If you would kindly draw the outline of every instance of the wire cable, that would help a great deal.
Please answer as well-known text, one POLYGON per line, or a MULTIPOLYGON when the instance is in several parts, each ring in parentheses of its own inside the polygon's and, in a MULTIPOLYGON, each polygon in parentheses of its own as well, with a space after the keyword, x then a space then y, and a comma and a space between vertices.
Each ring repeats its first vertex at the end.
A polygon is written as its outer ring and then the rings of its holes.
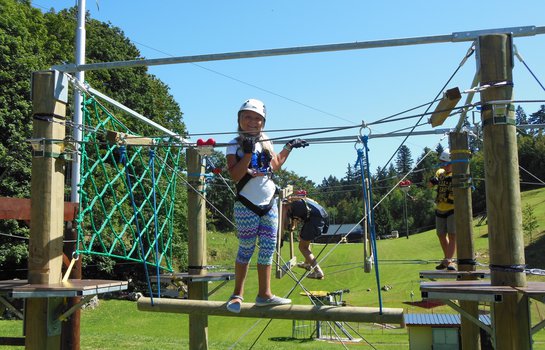
MULTIPOLYGON (((468 51, 458 66, 437 94, 433 100, 437 100, 441 95, 450 82, 465 63, 469 57, 475 52, 474 45, 473 43, 471 47, 468 51)), ((383 168, 386 168, 391 161, 392 161, 394 157, 404 144, 410 135, 407 135, 386 163, 383 168)), ((411 133, 421 121, 425 114, 423 114, 417 122, 416 124, 410 132, 411 133)), ((430 104, 424 113, 426 113, 430 110, 431 106, 430 104)))

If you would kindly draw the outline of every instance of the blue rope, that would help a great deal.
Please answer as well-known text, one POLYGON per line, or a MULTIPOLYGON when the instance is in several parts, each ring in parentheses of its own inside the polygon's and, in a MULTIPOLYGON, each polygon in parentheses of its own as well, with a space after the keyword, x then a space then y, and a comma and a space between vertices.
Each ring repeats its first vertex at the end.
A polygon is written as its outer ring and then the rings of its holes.
POLYGON ((438 166, 441 167, 446 166, 450 164, 457 163, 469 163, 469 159, 460 159, 456 160, 452 160, 448 162, 444 162, 438 163, 438 166))
POLYGON ((138 218, 138 212, 133 193, 132 186, 128 169, 126 151, 126 146, 119 146, 120 156, 121 154, 120 161, 124 167, 127 183, 134 213, 133 216, 135 218, 135 222, 138 236, 138 242, 141 249, 142 258, 144 266, 144 269, 150 295, 151 300, 151 304, 153 307, 153 293, 152 289, 149 275, 146 262, 145 255, 138 218))
POLYGON ((149 154, 149 164, 151 169, 152 179, 152 185, 151 183, 153 194, 153 200, 154 220, 155 242, 156 265, 157 285, 157 295, 160 299, 161 296, 160 277, 160 269, 159 264, 160 262, 158 242, 158 224, 157 211, 156 198, 155 183, 156 183, 154 167, 155 154, 155 150, 150 149, 149 154))
POLYGON ((362 139, 364 147, 361 149, 357 149, 358 158, 356 163, 359 163, 361 171, 362 184, 364 200, 367 205, 365 205, 366 215, 368 219, 368 224, 371 237, 371 244, 373 253, 378 294, 379 304, 379 311, 381 315, 383 308, 379 271, 378 258, 376 243, 375 222, 372 198, 372 187, 369 169, 368 150, 368 136, 363 136, 362 139), (369 179, 368 185, 369 197, 365 182, 365 178, 369 179), (365 156, 363 152, 365 149, 365 156))

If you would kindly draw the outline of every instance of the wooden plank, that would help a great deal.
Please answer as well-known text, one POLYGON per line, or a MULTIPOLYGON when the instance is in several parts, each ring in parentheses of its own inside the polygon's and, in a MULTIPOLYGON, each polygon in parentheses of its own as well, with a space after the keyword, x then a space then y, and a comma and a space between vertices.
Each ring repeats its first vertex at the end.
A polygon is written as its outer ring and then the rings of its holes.
POLYGON ((27 298, 40 297, 57 296, 61 295, 66 297, 73 296, 77 296, 101 293, 118 291, 127 289, 128 285, 128 281, 106 280, 98 280, 86 279, 82 280, 75 279, 64 282, 49 284, 31 284, 26 280, 10 280, 0 281, 0 294, 7 295, 12 295, 15 297, 27 298))
POLYGON ((449 89, 445 92, 443 97, 437 106, 435 110, 430 119, 430 122, 433 128, 434 127, 442 125, 453 109, 461 98, 461 94, 458 88, 449 89))
POLYGON ((479 294, 502 293, 517 293, 516 289, 510 286, 500 286, 492 285, 490 281, 486 280, 461 280, 463 281, 441 282, 423 282, 420 286, 421 291, 434 291, 451 292, 471 294, 479 294))
POLYGON ((481 279, 490 277, 490 270, 461 271, 436 270, 426 270, 419 272, 420 278, 437 279, 472 279, 481 278, 481 279))
MULTIPOLYGON (((31 221, 31 199, 24 198, 0 197, 0 219, 9 219, 31 221)), ((64 202, 64 221, 74 221, 77 214, 79 204, 74 202, 64 202)))
MULTIPOLYGON (((225 281, 234 280, 234 273, 228 272, 208 272, 203 275, 192 275, 188 273, 182 273, 164 274, 159 276, 161 282, 166 283, 170 283, 175 282, 181 280, 185 282, 196 282, 225 281)), ((158 279, 156 275, 151 277, 151 281, 154 282, 158 279)))
POLYGON ((110 143, 114 143, 122 145, 140 145, 149 146, 154 145, 154 140, 151 138, 143 137, 135 135, 132 135, 121 132, 109 131, 108 129, 107 133, 106 138, 110 143))

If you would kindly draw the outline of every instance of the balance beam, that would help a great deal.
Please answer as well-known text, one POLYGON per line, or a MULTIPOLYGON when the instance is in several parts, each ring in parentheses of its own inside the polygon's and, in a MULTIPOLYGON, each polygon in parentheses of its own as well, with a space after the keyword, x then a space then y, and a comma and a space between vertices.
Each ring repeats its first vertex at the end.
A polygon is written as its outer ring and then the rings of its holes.
POLYGON ((331 306, 293 305, 295 304, 257 307, 252 303, 242 303, 240 313, 236 314, 228 311, 226 308, 226 302, 201 300, 153 298, 153 306, 151 303, 151 299, 146 297, 140 297, 137 302, 137 308, 141 311, 175 313, 238 317, 302 320, 331 321, 399 324, 404 326, 403 309, 399 308, 382 308, 382 313, 379 312, 379 308, 371 307, 331 306))

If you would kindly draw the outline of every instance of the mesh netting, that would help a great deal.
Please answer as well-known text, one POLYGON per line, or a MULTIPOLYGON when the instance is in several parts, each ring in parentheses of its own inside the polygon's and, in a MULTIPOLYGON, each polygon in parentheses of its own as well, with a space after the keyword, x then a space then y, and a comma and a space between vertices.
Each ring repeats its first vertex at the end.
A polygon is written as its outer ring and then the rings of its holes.
POLYGON ((181 150, 172 140, 156 139, 152 145, 132 145, 122 142, 113 142, 107 135, 135 135, 92 97, 84 99, 83 115, 85 128, 83 129, 81 153, 80 208, 77 219, 78 241, 77 253, 100 255, 144 263, 172 271, 172 246, 174 209, 176 193, 176 183, 181 150))

